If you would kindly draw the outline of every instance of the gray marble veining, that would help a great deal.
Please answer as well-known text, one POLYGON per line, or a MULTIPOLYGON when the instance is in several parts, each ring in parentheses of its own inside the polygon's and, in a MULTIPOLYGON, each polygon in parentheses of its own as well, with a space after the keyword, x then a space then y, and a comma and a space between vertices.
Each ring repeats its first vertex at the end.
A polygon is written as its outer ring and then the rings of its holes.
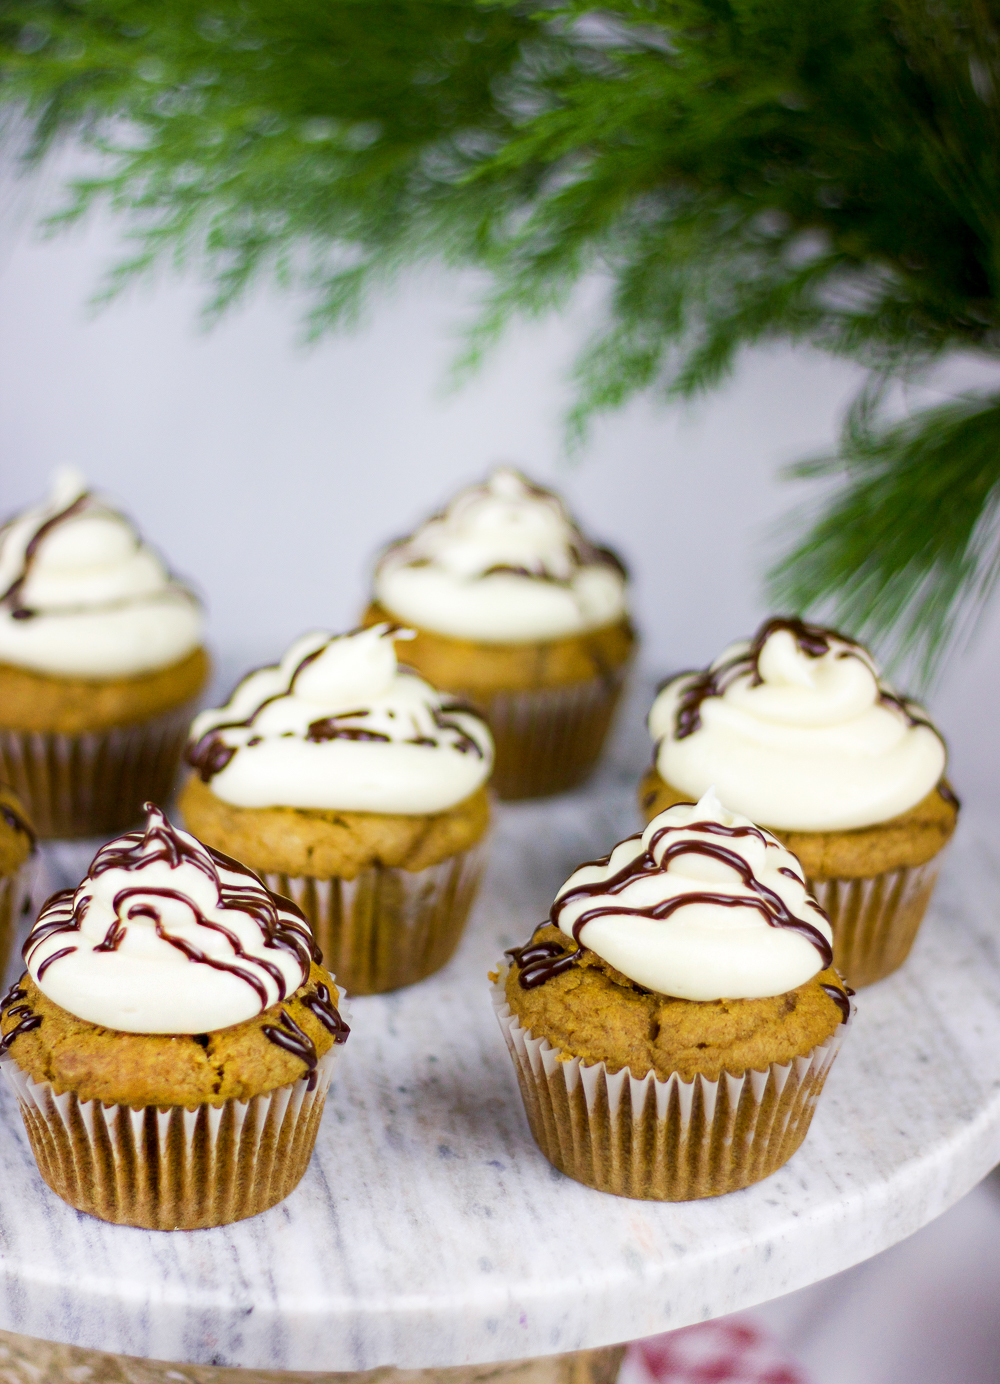
MULTIPOLYGON (((805 1145, 787 1166, 761 1185, 718 1200, 680 1205, 637 1203, 590 1191, 555 1173, 531 1142, 510 1063, 489 1003, 484 975, 505 947, 525 938, 569 870, 635 828, 632 780, 609 773, 585 794, 500 809, 485 889, 459 956, 440 976, 394 995, 352 1001, 354 1032, 336 1072, 314 1158, 302 1184, 285 1203, 250 1221, 216 1230, 166 1234, 109 1226, 72 1211, 41 1184, 10 1094, 0 1094, 0 1328, 136 1356, 273 1369, 358 1370, 389 1363, 412 1367, 461 1364, 570 1351, 638 1337, 750 1305, 829 1275, 890 1245, 949 1207, 1000 1158, 1000 822, 964 820, 929 918, 906 968, 861 994, 857 1025, 836 1064, 805 1145)), ((62 846, 48 854, 53 877, 83 869, 79 849, 62 846)))

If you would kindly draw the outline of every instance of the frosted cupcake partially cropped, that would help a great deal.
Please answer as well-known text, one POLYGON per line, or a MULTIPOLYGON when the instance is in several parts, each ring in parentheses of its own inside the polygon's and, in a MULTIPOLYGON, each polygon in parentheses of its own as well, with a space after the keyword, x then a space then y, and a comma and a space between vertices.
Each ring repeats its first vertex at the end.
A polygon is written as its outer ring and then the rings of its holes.
POLYGON ((29 905, 36 844, 36 832, 19 798, 7 785, 0 783, 0 976, 4 972, 11 954, 16 928, 21 914, 29 905))
POLYGON ((546 1157, 560 1170, 598 1190, 644 1199, 685 1200, 731 1192, 767 1177, 790 1158, 805 1137, 815 1105, 852 1013, 851 994, 831 965, 831 929, 822 908, 809 896, 800 864, 775 838, 707 794, 699 803, 673 806, 602 859, 582 865, 559 890, 548 920, 495 976, 494 1002, 516 1069, 533 1135, 546 1157))
POLYGON ((660 691, 648 718, 658 748, 639 793, 648 818, 674 802, 698 796, 712 784, 728 805, 767 825, 803 862, 810 888, 832 918, 835 963, 854 986, 867 985, 894 971, 908 956, 937 878, 940 853, 955 829, 959 804, 946 779, 946 750, 942 737, 920 705, 894 692, 865 648, 840 633, 793 619, 768 620, 751 640, 732 645, 706 670, 675 676, 660 691))
POLYGON ((444 966, 457 947, 481 876, 489 808, 486 786, 494 758, 489 729, 477 714, 396 661, 395 641, 409 633, 384 625, 339 636, 315 631, 295 641, 280 663, 253 672, 240 683, 225 707, 201 713, 193 723, 187 758, 194 769, 179 802, 187 824, 203 841, 249 864, 276 891, 294 899, 312 925, 326 961, 352 994, 370 994, 414 983, 444 966))
POLYGON ((593 769, 604 743, 636 641, 626 611, 626 573, 617 555, 585 538, 558 496, 508 468, 500 468, 485 483, 462 490, 443 511, 386 550, 375 568, 373 601, 365 623, 395 620, 413 627, 417 637, 407 651, 407 661, 434 684, 457 693, 484 709, 496 742, 495 790, 505 799, 556 793, 577 785, 593 769))
POLYGON ((143 801, 170 797, 188 724, 208 672, 201 607, 195 595, 173 576, 128 520, 103 499, 89 492, 77 472, 58 472, 49 498, 0 528, 0 775, 18 791, 42 837, 105 835, 141 820, 143 801))
POLYGON ((99 850, 79 887, 56 894, 45 904, 23 950, 28 970, 0 1005, 2 1068, 16 1095, 41 1175, 52 1189, 77 1209, 112 1222, 163 1230, 222 1225, 261 1212, 287 1196, 301 1179, 313 1150, 334 1055, 349 1033, 337 1009, 340 991, 316 959, 308 927, 294 904, 271 893, 251 871, 172 827, 159 809, 149 804, 146 828, 112 841, 99 850))

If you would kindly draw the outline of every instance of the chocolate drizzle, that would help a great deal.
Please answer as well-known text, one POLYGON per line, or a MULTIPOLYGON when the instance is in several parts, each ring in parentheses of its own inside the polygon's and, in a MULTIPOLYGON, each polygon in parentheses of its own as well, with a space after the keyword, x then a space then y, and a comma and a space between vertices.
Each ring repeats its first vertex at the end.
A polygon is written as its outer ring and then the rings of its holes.
POLYGON ((350 1033, 350 1029, 333 1003, 328 987, 322 982, 317 982, 314 991, 301 996, 301 1001, 333 1035, 335 1044, 345 1043, 350 1033))
MULTIPOLYGON (((264 1024, 261 1030, 271 1042, 304 1062, 309 1075, 307 1089, 312 1090, 316 1087, 318 1055, 314 1042, 283 1008, 280 1013, 278 1025, 264 1024)), ((328 988, 321 982, 316 985, 315 991, 301 996, 301 1001, 333 1036, 335 1045, 346 1042, 350 1029, 333 1004, 328 988)))
MULTIPOLYGON (((389 742, 390 738, 387 734, 358 727, 346 726, 341 723, 347 717, 338 715, 320 719, 309 724, 306 734, 306 740, 315 743, 342 739, 363 742, 389 742)), ((355 712, 345 714, 349 716, 367 715, 367 712, 355 712)))
MULTIPOLYGON (((304 657, 295 668, 285 688, 264 698, 245 719, 220 722, 187 746, 184 757, 205 783, 224 770, 241 748, 261 744, 264 737, 255 735, 246 740, 243 746, 227 744, 222 732, 252 728, 261 712, 271 704, 294 693, 296 680, 301 672, 312 663, 337 639, 348 638, 363 631, 358 630, 342 636, 333 636, 304 657)), ((349 724, 372 715, 370 708, 359 708, 318 718, 308 724, 303 738, 309 743, 316 744, 340 740, 364 743, 394 743, 394 735, 362 725, 349 724)), ((473 715, 482 720, 480 713, 470 706, 454 702, 438 707, 428 704, 427 710, 436 728, 453 736, 450 747, 459 753, 485 757, 482 747, 463 727, 450 717, 457 712, 473 715)), ((415 717, 411 715, 414 733, 410 738, 398 738, 397 743, 407 743, 436 749, 442 743, 440 739, 423 734, 415 717)), ((398 668, 399 674, 419 676, 401 663, 398 668)), ((391 637, 401 627, 393 626, 385 628, 385 635, 391 637)), ((278 671, 281 665, 275 664, 254 671, 278 671)), ((290 738, 298 732, 286 730, 280 734, 290 738)))
MULTIPOLYGON (((558 514, 569 530, 565 550, 567 562, 563 570, 555 571, 540 557, 530 562, 495 562, 474 575, 478 581, 496 575, 510 575, 569 588, 579 569, 586 566, 603 566, 611 569, 627 580, 628 572, 620 557, 610 548, 594 544, 583 533, 557 494, 514 471, 526 497, 544 503, 558 514)), ((436 511, 415 533, 390 545, 381 560, 380 566, 390 561, 401 566, 418 568, 434 565, 435 559, 422 551, 421 539, 429 526, 462 522, 464 511, 485 499, 514 500, 518 498, 514 493, 503 494, 495 491, 489 479, 458 494, 446 509, 436 511)))
MULTIPOLYGON (((189 765, 197 770, 202 781, 208 783, 214 775, 221 772, 228 764, 237 752, 237 747, 229 746, 222 740, 220 732, 231 729, 246 729, 252 726, 261 712, 269 705, 290 693, 294 688, 295 680, 304 669, 317 659, 328 645, 324 644, 302 658, 292 673, 288 687, 266 698, 244 719, 221 723, 213 727, 185 749, 184 758, 189 765)), ((254 672, 277 670, 281 665, 263 665, 245 677, 252 677, 254 672)))
POLYGON ((9 803, 0 803, 0 817, 14 830, 28 837, 33 851, 37 844, 37 834, 25 818, 9 803))
POLYGON ((580 944, 577 951, 569 951, 556 940, 536 942, 532 939, 525 947, 508 949, 504 954, 510 957, 518 967, 519 984, 525 989, 535 988, 577 965, 586 949, 580 944))
POLYGON ((93 501, 90 493, 84 492, 75 501, 40 524, 27 544, 19 573, 0 597, 0 605, 9 606, 12 618, 20 620, 34 618, 35 612, 21 604, 20 597, 39 548, 43 541, 59 525, 92 505, 93 501))
POLYGON ((18 1036, 39 1027, 42 1022, 42 1016, 34 1012, 29 1004, 24 1002, 27 998, 27 992, 19 982, 15 982, 0 1003, 0 1019, 19 1018, 19 1022, 0 1039, 0 1056, 5 1055, 18 1036))
MULTIPOLYGON (((647 847, 610 877, 577 884, 560 895, 551 907, 549 921, 558 928, 565 907, 582 899, 614 898, 642 876, 665 872, 673 860, 692 853, 716 860, 733 870, 750 894, 731 894, 707 889, 674 894, 654 904, 636 908, 612 901, 584 910, 572 925, 572 935, 580 950, 567 953, 556 941, 533 942, 508 952, 518 966, 520 986, 530 990, 579 963, 585 951, 580 935, 586 925, 599 917, 620 915, 664 921, 681 909, 700 903, 726 908, 751 908, 758 912, 769 926, 794 931, 811 943, 819 954, 821 971, 832 964, 832 946, 819 928, 792 913, 780 895, 757 879, 749 863, 738 853, 717 841, 687 838, 667 843, 658 862, 654 853, 664 838, 676 832, 696 832, 705 837, 715 836, 732 839, 754 835, 766 846, 772 844, 759 828, 752 826, 729 826, 713 821, 661 826, 652 836, 647 847)), ((610 855, 582 866, 607 867, 610 855)), ((826 920, 826 915, 818 903, 809 898, 810 905, 826 920)), ((787 869, 783 872, 805 884, 800 876, 787 869)), ((627 840, 641 840, 639 832, 627 840)))
POLYGON ((303 1061, 306 1065, 309 1076, 307 1089, 311 1090, 315 1088, 317 1078, 316 1069, 318 1061, 318 1055, 313 1041, 283 1008, 280 1013, 279 1025, 262 1025, 262 1031, 271 1042, 303 1061))
POLYGON ((846 986, 842 989, 822 982, 821 988, 837 1005, 841 1012, 841 1023, 847 1023, 851 1015, 851 1007, 850 998, 856 993, 851 987, 846 986))
MULTIPOLYGON (((100 848, 90 866, 89 879, 96 879, 109 870, 137 871, 154 862, 164 862, 173 869, 185 863, 201 871, 216 887, 219 909, 251 916, 261 930, 265 949, 286 951, 296 957, 304 977, 308 975, 311 961, 322 959, 302 913, 294 903, 270 892, 250 869, 219 852, 186 839, 171 826, 159 808, 147 802, 148 823, 144 832, 132 832, 100 848), (246 879, 246 884, 225 883, 219 874, 219 867, 246 879)), ((157 936, 181 952, 190 962, 235 975, 254 991, 263 1010, 269 1006, 269 989, 257 971, 262 971, 275 983, 279 1003, 289 993, 284 974, 274 961, 246 953, 237 934, 220 921, 207 917, 186 893, 169 887, 142 885, 121 888, 113 898, 114 918, 94 952, 113 952, 120 947, 130 919, 150 918, 157 936), (198 924, 225 937, 233 951, 233 962, 209 956, 200 947, 166 930, 157 899, 178 901, 190 909, 198 924)), ((41 942, 54 935, 78 933, 93 897, 82 889, 60 891, 47 901, 22 950, 28 965, 41 942)), ((69 944, 44 958, 38 967, 37 980, 56 961, 78 949, 69 944)))
POLYGON ((901 697, 881 682, 867 652, 856 641, 834 630, 805 622, 795 617, 774 617, 760 626, 746 650, 718 665, 702 670, 677 674, 664 685, 689 678, 678 701, 675 716, 675 740, 684 740, 701 726, 701 707, 706 699, 723 696, 729 687, 740 678, 749 677, 751 688, 763 683, 759 668, 760 655, 768 639, 776 632, 784 631, 792 635, 800 652, 808 657, 818 659, 829 653, 835 641, 845 646, 836 657, 856 658, 868 667, 877 681, 879 703, 900 712, 910 727, 925 726, 937 734, 936 728, 907 698, 901 697))

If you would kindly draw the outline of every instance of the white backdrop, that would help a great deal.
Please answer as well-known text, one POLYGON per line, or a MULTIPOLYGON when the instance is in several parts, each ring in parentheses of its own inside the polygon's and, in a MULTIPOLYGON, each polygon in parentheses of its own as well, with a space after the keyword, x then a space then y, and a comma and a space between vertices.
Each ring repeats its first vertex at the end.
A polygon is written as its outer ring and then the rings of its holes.
MULTIPOLYGON (((279 654, 292 637, 311 626, 348 627, 359 615, 373 552, 498 460, 511 461, 563 491, 588 530, 621 550, 632 567, 646 667, 658 673, 705 662, 731 639, 749 633, 766 611, 759 591, 771 524, 806 491, 776 478, 780 465, 830 446, 858 377, 850 368, 805 351, 784 350, 748 356, 731 385, 689 410, 667 410, 643 401, 598 423, 586 450, 571 463, 562 456, 560 426, 567 364, 586 324, 585 311, 514 331, 476 379, 454 394, 443 388, 475 284, 426 272, 377 306, 361 329, 307 350, 297 346, 294 303, 265 293, 207 334, 198 325, 199 290, 190 282, 168 278, 95 316, 85 303, 115 252, 115 230, 104 223, 45 244, 30 232, 30 211, 19 192, 0 235, 0 512, 12 512, 39 496, 54 464, 72 461, 119 502, 205 596, 222 679, 279 654)), ((953 661, 930 701, 951 742, 953 780, 969 802, 996 803, 1000 748, 993 709, 1000 675, 1000 608, 969 651, 953 661)), ((958 361, 948 372, 949 388, 971 382, 975 367, 958 361)))

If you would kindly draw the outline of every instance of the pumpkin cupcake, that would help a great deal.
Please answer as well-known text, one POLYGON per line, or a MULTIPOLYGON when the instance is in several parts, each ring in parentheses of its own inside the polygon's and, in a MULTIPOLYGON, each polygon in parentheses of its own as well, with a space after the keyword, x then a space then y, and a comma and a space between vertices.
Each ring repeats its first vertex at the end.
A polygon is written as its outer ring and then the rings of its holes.
POLYGON ((461 491, 444 510, 385 551, 375 568, 373 601, 364 619, 368 625, 394 619, 417 631, 406 660, 436 686, 448 689, 483 709, 496 742, 495 790, 501 798, 514 799, 557 793, 578 785, 597 764, 636 643, 625 607, 626 573, 617 555, 585 538, 558 496, 508 468, 500 468, 484 483, 461 491))
POLYGON ((250 871, 171 827, 160 810, 149 803, 147 826, 102 846, 80 886, 57 893, 44 906, 23 950, 28 970, 0 1005, 4 1072, 14 1089, 41 1175, 52 1189, 77 1209, 113 1222, 155 1229, 192 1229, 224 1224, 261 1212, 287 1196, 300 1179, 312 1154, 335 1051, 349 1033, 336 1008, 340 996, 332 977, 317 964, 307 924, 293 904, 272 894, 250 871))
POLYGON ((731 646, 705 671, 679 674, 664 685, 649 714, 649 728, 657 745, 654 764, 641 783, 640 798, 647 819, 675 802, 698 796, 713 784, 728 805, 762 823, 802 861, 809 887, 829 915, 834 928, 834 963, 854 986, 861 987, 888 975, 906 960, 936 881, 942 849, 955 829, 959 804, 945 778, 946 750, 941 736, 918 704, 897 694, 881 677, 872 656, 858 643, 832 630, 793 619, 776 618, 764 623, 752 640, 731 646))
POLYGON ((6 968, 11 952, 18 920, 29 905, 30 878, 35 852, 36 834, 17 795, 7 786, 0 782, 0 976, 6 968))
POLYGON ((179 803, 187 824, 204 842, 251 865, 272 889, 295 900, 312 925, 327 965, 334 969, 351 994, 377 993, 413 983, 441 968, 457 948, 480 879, 489 811, 486 786, 493 760, 492 740, 482 718, 398 664, 393 642, 409 633, 383 625, 341 636, 316 631, 295 641, 280 663, 252 673, 239 684, 226 707, 201 713, 194 722, 186 758, 197 772, 187 782, 179 803))
POLYGON ((851 994, 831 965, 831 930, 821 907, 809 896, 799 862, 773 836, 725 809, 710 792, 697 804, 675 805, 600 860, 581 865, 560 889, 548 920, 494 977, 494 1005, 516 1069, 532 1132, 544 1155, 561 1171, 598 1190, 642 1199, 687 1200, 735 1191, 771 1175, 793 1155, 807 1132, 815 1105, 852 1013, 851 994))
POLYGON ((171 793, 194 704, 208 677, 208 662, 202 643, 202 612, 194 593, 170 576, 161 559, 144 543, 127 519, 87 489, 77 472, 59 471, 50 498, 0 528, 0 775, 18 792, 42 838, 106 835, 140 820, 146 798, 166 799, 171 793))

